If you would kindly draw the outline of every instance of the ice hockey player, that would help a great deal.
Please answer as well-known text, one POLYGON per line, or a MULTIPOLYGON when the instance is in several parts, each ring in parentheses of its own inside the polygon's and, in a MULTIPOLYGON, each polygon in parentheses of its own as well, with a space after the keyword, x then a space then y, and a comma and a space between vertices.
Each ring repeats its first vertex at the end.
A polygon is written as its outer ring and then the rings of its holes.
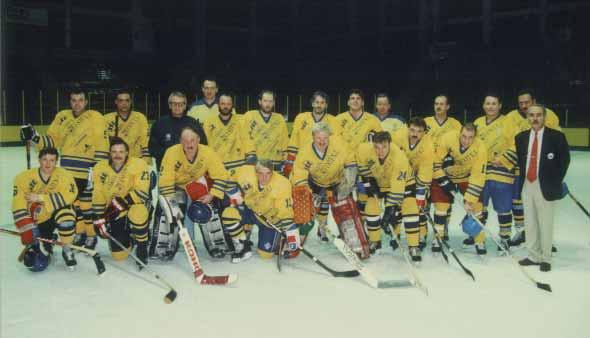
POLYGON ((98 162, 93 170, 93 191, 92 200, 93 222, 100 236, 108 240, 113 259, 118 260, 125 260, 128 255, 126 250, 110 239, 113 237, 128 249, 135 245, 136 249, 136 256, 147 265, 148 217, 149 219, 148 204, 150 200, 150 169, 144 160, 129 156, 129 147, 123 139, 115 136, 110 139, 110 159, 98 162))
MULTIPOLYGON (((477 138, 477 127, 472 123, 467 123, 461 128, 460 132, 450 131, 441 138, 436 153, 434 163, 434 180, 438 183, 432 185, 431 196, 431 201, 434 205, 435 210, 434 219, 435 227, 439 237, 444 236, 444 229, 447 219, 447 213, 454 200, 455 193, 459 190, 463 197, 465 211, 476 215, 483 221, 481 197, 486 179, 487 150, 482 141, 477 138), (443 168, 443 162, 448 155, 453 159, 453 164, 443 168)), ((484 231, 474 238, 476 253, 483 256, 486 252, 484 231)), ((434 238, 432 245, 432 252, 440 252, 441 249, 434 238)))
MULTIPOLYGON (((486 145, 488 158, 486 169, 486 181, 482 196, 482 200, 484 207, 484 220, 487 219, 487 206, 491 200, 498 216, 499 232, 501 245, 508 249, 510 245, 510 239, 512 223, 512 200, 513 184, 515 176, 514 171, 508 168, 507 162, 517 159, 514 149, 514 138, 518 130, 511 120, 501 114, 502 103, 498 95, 492 93, 485 96, 483 104, 485 115, 475 120, 474 124, 477 126, 477 137, 486 145)), ((473 245, 473 238, 468 238, 464 241, 464 245, 473 245)), ((503 254, 502 250, 498 247, 498 253, 503 254)))
MULTIPOLYGON (((313 125, 311 131, 313 142, 299 148, 291 179, 293 186, 294 194, 311 194, 319 208, 318 217, 318 232, 321 238, 327 240, 323 230, 327 225, 329 206, 327 196, 329 191, 338 200, 347 198, 352 192, 355 183, 357 171, 354 152, 350 151, 340 138, 332 135, 331 126, 326 122, 318 122, 313 125), (303 192, 298 192, 305 188, 303 192)), ((301 242, 303 243, 314 225, 314 219, 305 224, 299 224, 300 228, 301 242)), ((304 208, 294 203, 295 213, 304 208)), ((294 202, 298 201, 298 197, 294 197, 294 202)))
POLYGON ((73 251, 66 245, 72 243, 76 216, 75 212, 72 206, 78 193, 76 183, 70 172, 63 168, 56 167, 58 159, 58 151, 52 147, 47 147, 39 150, 39 159, 40 167, 26 170, 15 177, 12 204, 12 210, 16 227, 21 237, 21 241, 26 247, 24 258, 24 263, 30 270, 35 272, 42 271, 47 267, 52 250, 51 245, 37 241, 37 238, 53 239, 53 231, 57 228, 60 241, 66 244, 62 248, 62 256, 67 266, 72 268, 77 264, 73 251))
POLYGON ((248 137, 247 130, 243 115, 232 114, 233 108, 233 100, 230 94, 225 93, 221 93, 218 100, 219 110, 219 114, 214 114, 206 118, 202 123, 204 131, 207 137, 208 144, 219 156, 223 162, 226 169, 231 175, 235 174, 236 169, 245 164, 249 164, 254 165, 256 161, 256 154, 253 143, 248 137))
POLYGON ((284 231, 287 241, 283 254, 287 257, 295 257, 299 251, 299 231, 293 221, 292 191, 290 182, 283 176, 273 171, 274 162, 266 159, 259 159, 255 167, 251 166, 245 166, 237 170, 230 192, 230 197, 233 201, 232 206, 225 209, 222 215, 223 226, 230 231, 235 250, 231 262, 236 263, 248 259, 252 255, 250 245, 243 230, 243 224, 254 224, 258 226, 258 244, 257 251, 260 257, 267 259, 271 257, 278 251, 281 235, 269 225, 271 224, 284 231))
POLYGON ((379 120, 383 129, 384 130, 390 132, 394 136, 398 131, 402 131, 407 130, 406 120, 401 116, 391 112, 391 101, 389 95, 385 93, 379 93, 376 97, 376 113, 374 114, 379 120))
POLYGON ((200 139, 196 130, 191 125, 182 129, 180 135, 180 144, 170 147, 165 153, 160 170, 159 193, 167 199, 172 209, 172 217, 183 219, 183 221, 194 243, 194 224, 188 218, 184 218, 186 209, 195 198, 195 190, 198 186, 197 182, 203 175, 212 180, 211 189, 204 195, 197 197, 196 200, 205 204, 210 204, 214 198, 223 200, 228 187, 228 181, 229 175, 218 155, 208 146, 199 143, 200 139))
POLYGON ((424 212, 428 212, 429 208, 427 208, 429 192, 430 190, 433 172, 434 147, 431 137, 426 134, 426 124, 422 118, 418 117, 413 117, 408 123, 409 128, 405 131, 401 130, 392 136, 392 141, 403 150, 409 161, 413 171, 416 183, 416 200, 420 216, 420 249, 423 250, 426 245, 427 227, 427 220, 424 212))
POLYGON ((246 112, 243 117, 247 130, 250 141, 254 144, 257 158, 265 158, 273 161, 273 170, 281 171, 284 158, 286 158, 286 153, 289 140, 287 125, 284 118, 281 114, 274 112, 276 95, 271 90, 262 90, 259 95, 258 99, 259 109, 246 112))
POLYGON ((151 157, 148 148, 148 136, 149 126, 146 116, 140 112, 132 110, 133 101, 130 92, 124 89, 118 91, 116 95, 115 104, 118 111, 109 113, 104 116, 107 127, 107 133, 109 137, 121 137, 129 147, 129 157, 142 158, 147 164, 151 164, 151 157))
POLYGON ((312 94, 311 101, 312 111, 299 113, 296 117, 293 123, 291 135, 287 151, 287 158, 283 168, 283 175, 288 178, 293 168, 293 164, 299 151, 299 149, 312 143, 312 128, 318 123, 322 122, 327 123, 332 131, 331 135, 341 135, 340 126, 335 116, 327 113, 329 98, 325 92, 317 91, 312 94))
MULTIPOLYGON (((403 221, 410 253, 413 261, 417 262, 421 261, 421 255, 419 247, 419 215, 415 195, 416 185, 411 166, 404 152, 392 142, 390 132, 376 132, 371 143, 362 143, 357 150, 357 162, 359 174, 363 183, 363 188, 368 198, 365 208, 366 221, 370 245, 373 251, 379 250, 381 246, 381 225, 387 233, 390 225, 394 226, 398 223, 397 219, 403 215, 403 221), (384 200, 385 209, 381 219, 381 200, 384 200)), ((394 250, 397 249, 397 243, 392 239, 391 244, 394 250)), ((394 231, 398 234, 400 230, 398 226, 394 231)))
POLYGON ((74 240, 74 244, 92 249, 96 246, 97 241, 95 231, 92 224, 91 205, 91 188, 88 184, 90 170, 96 162, 108 158, 108 143, 105 120, 101 113, 86 109, 88 101, 84 92, 79 90, 75 90, 70 93, 70 102, 71 108, 58 112, 48 129, 46 135, 38 135, 31 125, 25 126, 21 129, 21 138, 26 141, 31 140, 39 151, 48 147, 54 147, 61 152, 60 166, 70 172, 76 181, 78 195, 74 204, 76 212, 76 234, 74 240))
POLYGON ((340 125, 343 140, 348 144, 349 149, 356 151, 361 143, 366 142, 372 132, 377 132, 382 130, 381 124, 378 118, 371 114, 364 111, 364 95, 359 89, 354 89, 349 92, 348 104, 349 110, 341 113, 336 116, 336 118, 340 125))

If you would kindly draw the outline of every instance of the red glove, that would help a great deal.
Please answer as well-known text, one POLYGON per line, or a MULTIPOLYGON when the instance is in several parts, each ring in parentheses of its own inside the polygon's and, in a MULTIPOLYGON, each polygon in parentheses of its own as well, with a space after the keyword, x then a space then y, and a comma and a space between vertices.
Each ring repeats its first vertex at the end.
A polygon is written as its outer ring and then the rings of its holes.
POLYGON ((34 243, 35 238, 33 230, 36 226, 32 217, 28 216, 19 220, 16 224, 17 229, 20 234, 21 240, 22 245, 29 245, 34 243))
POLYGON ((296 156, 292 154, 288 154, 286 159, 283 164, 283 175, 288 178, 293 168, 293 165, 296 158, 296 156))
POLYGON ((98 218, 100 219, 95 219, 93 222, 95 229, 102 238, 106 239, 110 238, 108 234, 110 229, 110 225, 107 223, 105 218, 98 218))
POLYGON ((196 181, 192 181, 185 185, 185 189, 188 195, 192 201, 196 201, 198 200, 209 193, 209 191, 206 178, 203 176, 196 181))

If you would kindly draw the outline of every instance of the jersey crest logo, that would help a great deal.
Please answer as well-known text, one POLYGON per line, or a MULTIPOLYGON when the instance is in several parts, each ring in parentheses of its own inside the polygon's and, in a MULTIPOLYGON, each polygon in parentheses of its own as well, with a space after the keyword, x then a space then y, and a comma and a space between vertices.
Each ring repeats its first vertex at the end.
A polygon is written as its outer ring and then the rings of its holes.
POLYGON ((302 125, 301 130, 304 130, 307 126, 307 121, 304 121, 302 125))
POLYGON ((34 191, 34 189, 36 186, 37 185, 37 181, 36 180, 32 180, 29 184, 29 189, 30 191, 34 191))
POLYGON ((174 169, 175 167, 175 171, 178 171, 182 165, 180 162, 181 161, 177 161, 175 164, 174 169))
POLYGON ((103 185, 106 181, 108 177, 108 175, 106 173, 102 173, 99 178, 102 184, 103 182, 103 185))

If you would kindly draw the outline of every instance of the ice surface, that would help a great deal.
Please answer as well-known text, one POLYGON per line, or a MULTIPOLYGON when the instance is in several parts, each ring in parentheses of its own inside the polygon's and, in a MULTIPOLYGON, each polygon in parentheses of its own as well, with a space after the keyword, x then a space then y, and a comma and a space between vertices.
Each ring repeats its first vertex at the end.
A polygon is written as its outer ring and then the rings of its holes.
MULTIPOLYGON (((459 250, 464 236, 457 224, 463 215, 458 204, 451 223, 451 243, 466 266, 473 271, 478 281, 474 283, 452 260, 449 266, 439 257, 433 257, 428 248, 418 274, 431 293, 428 297, 415 288, 374 290, 359 278, 333 278, 303 255, 294 260, 284 261, 283 271, 278 273, 274 261, 263 261, 256 254, 251 260, 238 264, 211 260, 200 243, 198 252, 207 274, 237 272, 240 280, 232 287, 202 286, 194 282, 184 253, 180 252, 170 264, 150 264, 151 268, 170 282, 178 292, 178 300, 167 306, 162 300, 167 291, 147 272, 137 272, 134 261, 116 263, 110 258, 107 242, 101 241, 98 248, 107 264, 107 272, 98 278, 91 259, 79 254, 76 272, 68 272, 60 256, 45 272, 33 274, 15 260, 22 247, 18 239, 0 234, 0 338, 127 337, 259 337, 355 337, 495 337, 590 337, 587 320, 590 306, 590 222, 572 201, 567 198, 559 202, 556 212, 555 243, 560 252, 554 257, 552 273, 542 273, 534 268, 526 268, 534 278, 552 285, 554 291, 551 295, 534 287, 506 257, 496 257, 496 247, 488 240, 488 260, 482 263, 473 253, 459 250)), ((12 178, 25 167, 24 148, 0 148, 0 212, 0 224, 12 228, 11 208, 12 178)), ((590 152, 572 152, 572 162, 567 179, 571 191, 585 206, 590 207, 590 186, 587 182, 590 152)), ((410 278, 405 263, 398 251, 393 255, 385 241, 383 253, 365 263, 381 279, 410 278)), ((322 243, 313 234, 305 247, 334 269, 346 270, 350 267, 333 245, 322 243)), ((497 220, 492 211, 489 226, 497 233, 497 220)), ((515 252, 518 259, 526 254, 522 249, 515 252)))

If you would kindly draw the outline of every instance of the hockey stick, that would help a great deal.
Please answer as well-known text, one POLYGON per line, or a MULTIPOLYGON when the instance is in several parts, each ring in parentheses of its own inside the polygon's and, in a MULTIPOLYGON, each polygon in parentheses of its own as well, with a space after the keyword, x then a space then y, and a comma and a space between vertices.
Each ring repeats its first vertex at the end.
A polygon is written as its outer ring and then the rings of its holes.
POLYGON ((535 284, 536 287, 540 289, 548 292, 552 292, 551 286, 546 283, 539 282, 532 278, 529 274, 518 262, 510 252, 510 251, 503 246, 496 238, 494 234, 482 224, 480 220, 474 215, 470 214, 477 223, 485 233, 487 233, 490 238, 494 241, 501 250, 505 252, 508 257, 510 257, 513 262, 528 279, 535 284))
POLYGON ((406 279, 402 280, 390 280, 380 281, 365 267, 356 254, 343 240, 333 235, 330 230, 326 226, 325 233, 333 240, 332 242, 343 255, 346 259, 358 272, 363 279, 373 288, 384 288, 407 287, 415 285, 406 279))
POLYGON ((438 244, 442 255, 447 264, 449 263, 448 257, 443 248, 439 235, 434 226, 433 222, 431 223, 430 215, 428 211, 424 210, 420 210, 427 218, 427 222, 430 223, 434 233, 434 237, 437 243, 438 244))
MULTIPOLYGON (((445 240, 441 241, 436 230, 434 226, 434 223, 430 215, 430 214, 426 213, 426 216, 429 223, 433 229, 436 239, 440 246, 442 241, 443 244, 449 251, 455 260, 460 266, 467 275, 469 275, 475 282, 475 278, 472 272, 464 266, 462 262, 459 259, 455 252, 445 240)), ((441 249, 442 251, 442 246, 441 249)))
MULTIPOLYGON (((334 277, 354 277, 359 276, 359 271, 355 270, 341 271, 337 271, 330 268, 321 261, 314 255, 307 250, 301 245, 300 249, 303 254, 310 259, 329 273, 334 277)), ((274 225, 270 224, 271 227, 280 234, 283 238, 287 238, 283 231, 278 228, 274 225)))
MULTIPOLYGON (((42 238, 37 238, 38 241, 40 241, 63 247, 69 247, 72 249, 89 254, 93 259, 97 269, 98 274, 100 275, 106 271, 105 266, 101 259, 99 254, 95 251, 87 248, 78 246, 71 244, 66 244, 62 242, 57 240, 53 240, 42 238)), ((1 233, 9 234, 18 237, 21 235, 17 231, 6 229, 0 228, 1 233)), ((22 254, 23 258, 27 248, 25 247, 22 254)), ((19 262, 23 262, 19 255, 19 262)))
POLYGON ((410 261, 408 254, 405 249, 401 244, 396 234, 392 225, 388 223, 387 227, 388 226, 391 232, 393 240, 396 242, 407 264, 409 270, 413 277, 414 281, 414 285, 421 290, 428 296, 428 291, 427 287, 423 285, 414 267, 410 261))
POLYGON ((165 197, 159 194, 159 202, 167 220, 170 222, 175 222, 179 228, 179 236, 184 248, 185 253, 193 271, 195 279, 202 285, 228 285, 234 283, 237 279, 237 274, 231 274, 216 276, 209 276, 205 274, 202 268, 194 245, 187 230, 179 219, 172 216, 171 206, 165 197))
POLYGON ((568 194, 569 196, 578 206, 586 215, 587 216, 590 218, 590 214, 588 210, 573 196, 571 192, 568 191, 568 194))
POLYGON ((124 251, 138 263, 141 267, 145 269, 152 274, 155 278, 163 283, 166 287, 170 289, 168 293, 165 295, 164 300, 165 303, 168 304, 172 303, 177 297, 177 293, 171 285, 166 280, 156 273, 142 261, 134 254, 132 253, 130 249, 125 246, 119 241, 110 234, 111 233, 106 232, 107 237, 124 251))

